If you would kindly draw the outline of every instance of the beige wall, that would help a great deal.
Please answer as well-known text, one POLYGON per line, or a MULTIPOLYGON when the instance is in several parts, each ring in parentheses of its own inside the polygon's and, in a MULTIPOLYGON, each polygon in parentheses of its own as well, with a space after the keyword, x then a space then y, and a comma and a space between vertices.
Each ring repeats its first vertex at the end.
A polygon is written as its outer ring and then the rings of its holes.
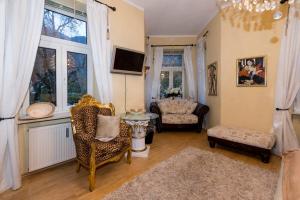
MULTIPOLYGON (((192 44, 196 44, 197 40, 197 36, 150 36, 149 43, 153 45, 179 45, 192 44)), ((193 47, 192 54, 192 60, 194 68, 194 78, 197 82, 197 74, 196 55, 196 47, 193 47)), ((182 49, 185 47, 164 47, 167 49, 182 49)), ((187 92, 187 87, 185 87, 185 92, 187 92)), ((186 82, 186 78, 185 81, 185 85, 187 85, 186 82)))
POLYGON ((217 125, 221 123, 221 114, 220 116, 221 110, 221 89, 220 84, 221 86, 221 81, 220 79, 222 75, 221 66, 220 67, 221 53, 221 26, 220 15, 216 15, 212 20, 207 26, 204 30, 199 36, 201 37, 207 30, 208 32, 206 39, 206 64, 208 65, 217 62, 217 75, 218 73, 217 82, 217 96, 210 96, 206 95, 207 106, 208 105, 210 109, 210 110, 207 116, 207 128, 209 128, 217 125))
MULTIPOLYGON (((117 12, 109 12, 110 28, 110 37, 113 44, 119 46, 127 48, 144 52, 144 38, 145 34, 144 29, 144 12, 121 0, 108 0, 103 2, 105 2, 117 8, 117 12)), ((127 110, 133 108, 144 108, 144 76, 140 76, 126 75, 127 83, 126 96, 127 106, 126 104, 127 110)), ((125 75, 119 74, 112 74, 113 92, 113 103, 116 109, 116 114, 125 112, 125 75)), ((97 91, 95 91, 97 96, 97 91)))
POLYGON ((281 35, 285 19, 278 21, 272 20, 272 13, 260 15, 255 14, 251 16, 249 13, 237 12, 228 9, 216 16, 209 24, 206 29, 209 33, 207 39, 207 64, 218 60, 218 78, 219 82, 218 87, 218 97, 208 97, 208 104, 211 109, 209 116, 209 127, 218 124, 256 129, 269 132, 272 128, 272 123, 274 100, 275 83, 279 53, 281 35), (236 87, 236 60, 239 58, 251 57, 254 56, 266 56, 267 60, 267 87, 236 87))
POLYGON ((280 40, 285 20, 276 21, 272 19, 272 14, 260 15, 253 15, 242 13, 238 13, 234 12, 235 20, 231 19, 233 11, 227 10, 221 15, 221 62, 222 68, 221 85, 222 95, 221 118, 221 124, 232 126, 241 126, 247 128, 253 128, 268 132, 272 130, 272 124, 274 105, 274 98, 275 84, 280 45, 280 40), (267 87, 236 87, 236 59, 254 56, 266 56, 267 61, 266 65, 267 69, 267 87))

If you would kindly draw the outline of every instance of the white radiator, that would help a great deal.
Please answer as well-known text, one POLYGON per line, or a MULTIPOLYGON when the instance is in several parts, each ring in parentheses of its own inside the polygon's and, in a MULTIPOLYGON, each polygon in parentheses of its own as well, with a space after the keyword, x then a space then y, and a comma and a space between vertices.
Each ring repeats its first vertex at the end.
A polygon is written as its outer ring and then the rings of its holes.
POLYGON ((70 123, 66 123, 64 124, 46 126, 34 128, 30 128, 29 131, 29 172, 46 167, 74 158, 76 155, 75 148, 72 136, 72 131, 70 123))

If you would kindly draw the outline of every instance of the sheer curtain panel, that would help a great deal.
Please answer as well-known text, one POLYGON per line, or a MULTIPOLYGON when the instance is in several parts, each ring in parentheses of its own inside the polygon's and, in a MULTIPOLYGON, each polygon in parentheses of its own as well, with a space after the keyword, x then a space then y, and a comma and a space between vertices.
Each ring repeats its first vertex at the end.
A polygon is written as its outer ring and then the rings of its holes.
POLYGON ((18 141, 17 126, 15 117, 19 110, 27 92, 33 69, 41 32, 42 26, 44 7, 44 0, 0 0, 0 29, 0 103, 0 176, 0 192, 10 188, 17 189, 21 186, 21 181, 19 161, 18 141))
POLYGON ((108 21, 108 8, 104 5, 98 3, 93 0, 87 0, 87 9, 88 29, 93 60, 94 72, 101 103, 112 103, 112 77, 110 72, 111 56, 111 42, 107 39, 108 21))
POLYGON ((273 122, 273 126, 274 132, 276 136, 276 145, 274 149, 274 154, 281 155, 286 152, 300 147, 293 126, 290 112, 289 111, 293 104, 300 87, 300 24, 300 20, 298 12, 295 7, 291 4, 289 15, 288 27, 287 32, 283 33, 281 44, 280 55, 277 75, 276 86, 275 107, 277 108, 274 113, 273 122))
POLYGON ((154 61, 153 74, 152 89, 151 96, 152 94, 152 99, 160 99, 160 77, 163 60, 163 48, 161 47, 156 47, 154 50, 154 61))
POLYGON ((198 99, 199 103, 206 105, 206 71, 205 52, 205 38, 201 37, 203 38, 199 39, 197 46, 197 62, 198 80, 198 99))
POLYGON ((153 61, 153 50, 150 44, 148 44, 146 50, 146 55, 144 67, 145 66, 149 67, 149 69, 146 73, 145 86, 145 100, 146 110, 149 110, 150 105, 152 101, 152 93, 151 95, 152 90, 152 86, 153 68, 152 69, 153 61))
POLYGON ((196 89, 195 78, 193 65, 192 60, 192 47, 189 46, 184 48, 184 56, 185 72, 187 87, 188 88, 187 93, 187 97, 191 99, 196 100, 196 89))

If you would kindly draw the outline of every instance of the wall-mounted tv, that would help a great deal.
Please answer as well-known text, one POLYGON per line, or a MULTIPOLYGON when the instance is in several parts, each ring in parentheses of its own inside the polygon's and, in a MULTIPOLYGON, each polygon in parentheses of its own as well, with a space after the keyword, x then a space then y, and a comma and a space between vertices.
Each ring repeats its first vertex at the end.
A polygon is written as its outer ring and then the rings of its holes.
POLYGON ((144 58, 145 56, 143 52, 140 52, 133 50, 116 46, 114 46, 112 59, 111 72, 114 73, 128 74, 137 75, 141 75, 143 74, 143 70, 144 58))

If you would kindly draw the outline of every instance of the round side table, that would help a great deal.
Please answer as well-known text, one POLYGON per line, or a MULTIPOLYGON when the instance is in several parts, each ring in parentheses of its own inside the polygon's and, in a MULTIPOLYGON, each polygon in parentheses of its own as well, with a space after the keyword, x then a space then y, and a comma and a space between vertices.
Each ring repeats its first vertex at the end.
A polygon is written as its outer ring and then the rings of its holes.
POLYGON ((122 118, 125 122, 126 123, 131 126, 133 131, 132 134, 132 151, 135 152, 143 152, 147 150, 147 147, 145 143, 145 139, 147 132, 147 128, 149 124, 150 120, 158 118, 158 115, 153 113, 133 114, 129 113, 125 113, 121 115, 121 120, 122 118))

